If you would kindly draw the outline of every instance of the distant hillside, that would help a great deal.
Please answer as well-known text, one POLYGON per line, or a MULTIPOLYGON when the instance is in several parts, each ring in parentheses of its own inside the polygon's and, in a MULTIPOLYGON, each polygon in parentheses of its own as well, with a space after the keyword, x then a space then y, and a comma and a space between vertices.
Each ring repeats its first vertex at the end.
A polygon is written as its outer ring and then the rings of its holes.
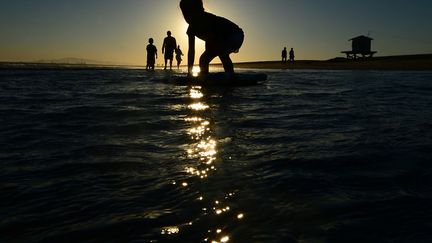
POLYGON ((112 62, 103 61, 80 58, 70 57, 69 58, 65 58, 46 60, 38 60, 33 62, 36 63, 40 63, 47 64, 45 63, 52 64, 80 64, 84 65, 88 64, 107 65, 118 65, 118 63, 112 62))

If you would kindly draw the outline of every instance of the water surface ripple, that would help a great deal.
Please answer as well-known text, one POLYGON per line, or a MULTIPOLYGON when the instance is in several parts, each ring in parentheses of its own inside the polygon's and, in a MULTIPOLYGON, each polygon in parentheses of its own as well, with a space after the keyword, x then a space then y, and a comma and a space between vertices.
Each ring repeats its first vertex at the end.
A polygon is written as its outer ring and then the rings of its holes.
POLYGON ((432 242, 432 72, 359 71, 267 71, 270 80, 263 85, 238 88, 210 88, 195 86, 176 86, 157 81, 166 76, 164 72, 148 73, 138 70, 116 69, 112 70, 54 70, 0 71, 0 190, 0 242, 325 242, 432 242))

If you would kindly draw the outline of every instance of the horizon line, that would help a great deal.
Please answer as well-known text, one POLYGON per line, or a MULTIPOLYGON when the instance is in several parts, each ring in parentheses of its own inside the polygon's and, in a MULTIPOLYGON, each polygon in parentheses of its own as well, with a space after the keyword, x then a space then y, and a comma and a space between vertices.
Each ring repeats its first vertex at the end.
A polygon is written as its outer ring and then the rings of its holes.
MULTIPOLYGON (((89 65, 112 66, 145 66, 145 64, 139 63, 123 63, 112 61, 105 61, 88 59, 84 58, 67 57, 65 58, 61 58, 49 60, 50 59, 32 60, 17 61, 15 60, 0 60, 0 63, 5 64, 10 63, 33 64, 57 64, 62 65, 60 64, 67 65, 89 65), (66 60, 68 59, 81 60, 85 63, 73 62, 61 62, 61 60, 66 60)), ((404 54, 396 55, 376 56, 370 59, 392 57, 405 57, 428 56, 432 57, 432 53, 420 53, 418 54, 404 54)), ((244 61, 232 62, 235 64, 260 63, 261 62, 279 62, 282 60, 276 59, 272 60, 256 60, 244 61)), ((336 59, 346 59, 346 57, 338 56, 332 58, 326 59, 299 59, 294 61, 328 61, 336 59)), ((219 62, 217 63, 212 63, 209 65, 223 65, 219 62)), ((163 66, 163 62, 157 65, 163 66)), ((179 66, 188 66, 183 64, 179 66)))

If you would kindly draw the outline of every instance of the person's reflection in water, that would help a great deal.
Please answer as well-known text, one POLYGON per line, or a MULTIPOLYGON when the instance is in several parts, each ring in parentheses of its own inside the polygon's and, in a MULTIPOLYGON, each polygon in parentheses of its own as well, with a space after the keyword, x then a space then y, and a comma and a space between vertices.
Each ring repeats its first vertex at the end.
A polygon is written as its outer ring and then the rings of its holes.
POLYGON ((194 64, 195 50, 195 36, 205 41, 205 51, 201 56, 199 61, 201 72, 201 74, 207 74, 209 71, 209 64, 217 55, 222 62, 225 72, 230 73, 234 73, 234 67, 229 55, 239 50, 244 40, 244 34, 241 28, 234 23, 226 19, 207 12, 204 9, 202 0, 181 0, 180 5, 184 18, 189 25, 187 32, 189 45, 188 56, 188 75, 192 76, 192 69, 194 64))

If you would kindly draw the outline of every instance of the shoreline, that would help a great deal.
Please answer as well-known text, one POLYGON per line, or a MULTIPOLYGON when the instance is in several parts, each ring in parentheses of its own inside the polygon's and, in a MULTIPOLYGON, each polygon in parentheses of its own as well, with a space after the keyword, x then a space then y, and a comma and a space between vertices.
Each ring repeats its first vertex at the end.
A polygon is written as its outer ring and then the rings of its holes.
MULTIPOLYGON (((432 54, 422 54, 418 55, 412 55, 392 56, 378 57, 363 59, 349 60, 345 58, 336 58, 328 60, 299 60, 292 63, 284 63, 280 61, 266 61, 246 62, 234 63, 235 68, 256 69, 277 69, 288 70, 305 69, 328 70, 432 70, 432 54)), ((54 63, 42 63, 20 62, 0 62, 0 70, 35 70, 39 69, 50 70, 81 70, 92 69, 97 70, 120 69, 145 69, 145 66, 116 65, 82 64, 54 63)), ((211 64, 211 67, 222 67, 222 64, 211 64)), ((180 67, 184 68, 187 66, 183 65, 180 67)), ((156 68, 156 70, 162 70, 157 68, 156 68)))
MULTIPOLYGON (((234 63, 236 68, 272 69, 288 69, 286 70, 305 69, 330 70, 432 70, 432 54, 425 54, 423 55, 413 55, 397 56, 379 57, 363 59, 350 60, 343 58, 336 58, 322 61, 314 60, 300 60, 293 63, 284 63, 280 61, 252 62, 234 63)), ((220 63, 218 66, 221 67, 220 63)))

